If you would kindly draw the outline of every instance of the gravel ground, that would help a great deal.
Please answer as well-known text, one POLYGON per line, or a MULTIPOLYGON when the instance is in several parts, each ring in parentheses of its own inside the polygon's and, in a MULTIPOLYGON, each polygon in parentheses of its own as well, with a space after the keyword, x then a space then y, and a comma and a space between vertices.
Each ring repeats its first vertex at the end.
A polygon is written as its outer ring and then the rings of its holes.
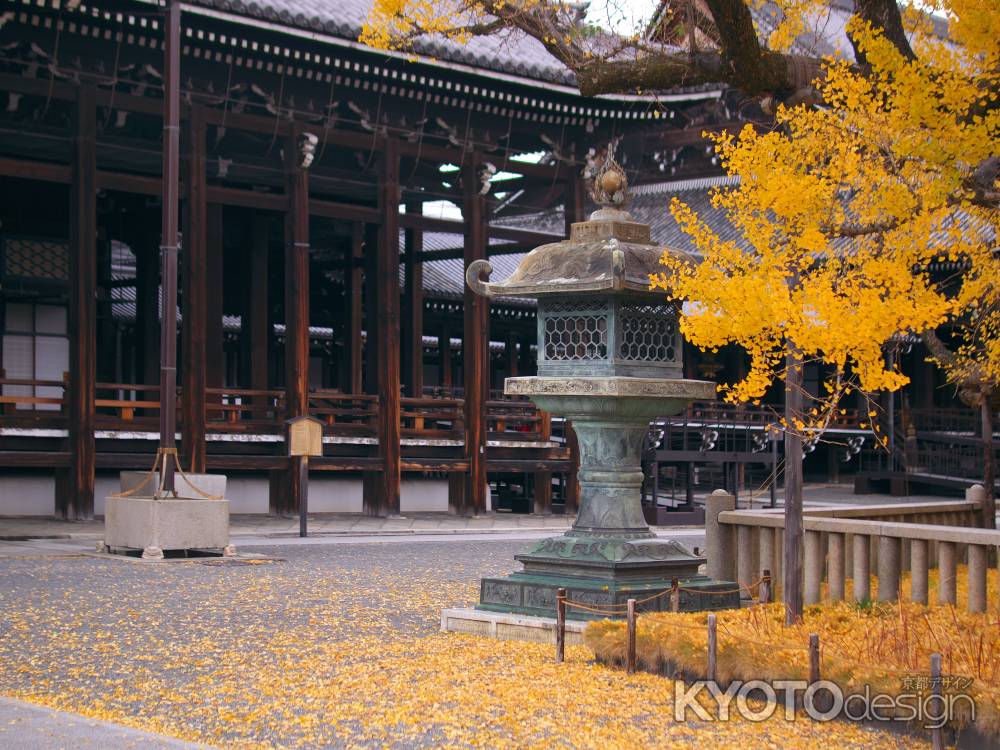
POLYGON ((439 633, 441 607, 474 604, 480 577, 514 571, 513 555, 527 545, 526 541, 473 540, 395 543, 261 546, 259 560, 141 563, 77 556, 0 559, 0 694, 99 720, 222 748, 367 748, 478 747, 501 748, 772 747, 902 748, 924 746, 922 742, 847 726, 818 728, 807 721, 758 723, 673 721, 673 681, 649 674, 633 675, 596 665, 582 646, 568 649, 566 664, 553 664, 551 647, 439 633))

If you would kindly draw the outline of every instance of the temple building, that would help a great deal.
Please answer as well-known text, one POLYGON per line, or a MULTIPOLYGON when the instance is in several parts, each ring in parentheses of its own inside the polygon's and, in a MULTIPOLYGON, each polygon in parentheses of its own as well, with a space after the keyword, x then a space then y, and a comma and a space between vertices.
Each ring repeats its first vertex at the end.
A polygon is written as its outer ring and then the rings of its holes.
MULTIPOLYGON (((756 113, 734 91, 705 86, 658 95, 582 97, 568 72, 533 40, 511 36, 428 43, 407 55, 373 50, 357 43, 368 0, 334 0, 305 4, 284 0, 196 0, 182 5, 180 304, 164 311, 159 266, 163 116, 163 5, 139 0, 0 0, 0 514, 53 515, 75 520, 99 514, 120 470, 151 467, 159 435, 160 320, 166 314, 178 319, 178 442, 184 467, 227 473, 233 512, 294 513, 284 435, 286 419, 311 413, 324 422, 324 456, 311 462, 310 510, 390 515, 408 511, 573 510, 576 492, 569 475, 576 459, 572 426, 502 394, 503 377, 535 372, 535 307, 519 299, 487 301, 464 288, 465 267, 487 257, 503 279, 529 249, 561 238, 590 211, 583 174, 611 143, 637 189, 631 209, 660 243, 690 247, 667 210, 673 195, 689 201, 720 227, 706 196, 724 178, 701 132, 739 127, 756 113)), ((650 444, 655 484, 670 477, 690 492, 706 435, 726 410, 707 405, 687 416, 697 448, 650 444), (669 449, 685 454, 670 471, 669 449)), ((746 364, 738 351, 713 354, 685 352, 689 377, 733 379, 746 364)), ((950 405, 951 397, 935 387, 941 378, 917 350, 905 365, 922 376, 909 397, 915 409, 950 405)), ((728 460, 706 456, 700 471, 715 482, 744 481, 736 455, 763 453, 749 432, 728 460)), ((806 461, 808 474, 839 477, 844 449, 823 447, 806 461)), ((761 431, 761 414, 743 410, 724 419, 761 431)), ((849 441, 863 435, 850 413, 837 428, 849 441)))

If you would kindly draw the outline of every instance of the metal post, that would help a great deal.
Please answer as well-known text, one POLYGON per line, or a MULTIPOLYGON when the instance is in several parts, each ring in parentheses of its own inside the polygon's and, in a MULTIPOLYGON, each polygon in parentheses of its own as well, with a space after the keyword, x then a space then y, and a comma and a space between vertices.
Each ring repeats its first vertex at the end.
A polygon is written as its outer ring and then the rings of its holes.
POLYGON ((717 626, 715 614, 709 614, 707 617, 708 630, 707 634, 708 652, 708 659, 706 680, 716 682, 717 662, 717 626))
POLYGON ((298 477, 298 488, 299 494, 298 501, 300 526, 299 537, 307 537, 308 492, 309 457, 305 455, 294 457, 297 463, 298 477))
POLYGON ((627 639, 626 670, 628 674, 633 674, 636 669, 636 624, 635 599, 627 599, 627 639))
POLYGON ((679 582, 677 578, 672 578, 671 583, 670 604, 671 612, 680 612, 680 597, 679 582))
POLYGON ((556 662, 561 664, 564 660, 565 642, 566 602, 566 588, 558 588, 556 596, 556 662))
POLYGON ((775 508, 777 504, 778 460, 778 448, 777 435, 772 435, 771 444, 771 456, 772 470, 770 488, 770 507, 775 508))
POLYGON ((769 569, 763 569, 762 579, 759 588, 759 603, 764 604, 770 603, 772 600, 771 585, 771 573, 769 569))
POLYGON ((168 0, 166 18, 164 52, 164 133, 163 138, 161 267, 163 303, 161 330, 160 415, 160 447, 165 453, 162 460, 163 470, 162 486, 165 493, 174 493, 174 472, 176 464, 176 361, 177 325, 176 315, 177 293, 178 232, 180 72, 180 31, 181 5, 178 0, 168 0))
POLYGON ((811 683, 820 682, 820 663, 819 640, 818 634, 809 634, 809 679, 811 683))
MULTIPOLYGON (((939 706, 943 708, 943 700, 941 696, 942 656, 938 653, 933 653, 930 658, 931 696, 935 699, 939 706)), ((944 750, 943 729, 939 726, 932 728, 932 746, 933 750, 944 750)))

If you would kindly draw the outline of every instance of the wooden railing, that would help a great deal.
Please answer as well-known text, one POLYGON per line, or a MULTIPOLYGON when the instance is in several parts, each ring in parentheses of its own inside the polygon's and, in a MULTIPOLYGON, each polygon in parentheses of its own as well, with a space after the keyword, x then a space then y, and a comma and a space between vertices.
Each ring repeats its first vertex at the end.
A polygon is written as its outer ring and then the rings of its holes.
MULTIPOLYGON (((675 424, 681 424, 687 422, 714 424, 720 423, 729 424, 764 426, 775 424, 783 415, 780 406, 769 407, 765 405, 757 406, 746 404, 734 404, 718 401, 701 401, 692 403, 682 414, 667 419, 666 421, 675 424)), ((831 428, 856 429, 860 423, 857 409, 845 409, 837 412, 830 423, 831 428)))
POLYGON ((355 394, 347 394, 331 390, 316 390, 309 393, 309 413, 324 422, 327 434, 345 436, 352 435, 370 437, 377 435, 378 397, 373 395, 355 394))
POLYGON ((464 403, 461 399, 447 398, 420 398, 402 397, 400 410, 401 434, 405 437, 421 437, 435 439, 461 439, 464 435, 464 403))
MULTIPOLYGON (((281 434, 286 426, 285 391, 276 389, 213 388, 206 388, 205 425, 208 432, 237 432, 251 434, 281 434)), ((7 425, 66 428, 67 381, 1 378, 0 383, 0 417, 7 425)), ((155 431, 158 427, 160 403, 158 386, 122 383, 97 383, 96 388, 96 422, 103 429, 155 431)), ((377 436, 378 396, 365 394, 347 394, 332 390, 315 390, 308 393, 309 413, 322 421, 328 436, 377 436)), ((415 438, 460 440, 464 438, 464 402, 461 398, 426 397, 401 397, 400 430, 404 437, 415 438)), ((492 439, 520 442, 546 441, 551 439, 551 419, 526 399, 504 399, 487 401, 488 436, 492 439)))
POLYGON ((66 406, 65 388, 67 383, 62 380, 53 380, 2 378, 0 382, 0 416, 48 420, 63 413, 66 406), (37 395, 39 389, 45 389, 45 395, 37 395))
POLYGON ((284 391, 278 390, 226 388, 206 388, 206 427, 211 430, 249 432, 274 433, 279 432, 284 418, 284 391))
POLYGON ((490 439, 510 441, 536 441, 549 440, 551 433, 549 416, 536 408, 530 401, 504 399, 487 401, 487 431, 490 439))
MULTIPOLYGON (((928 603, 928 567, 939 567, 938 603, 956 603, 955 567, 962 558, 968 561, 968 610, 984 612, 988 551, 1000 544, 1000 531, 979 528, 984 491, 978 484, 966 491, 966 500, 832 508, 806 509, 803 514, 804 542, 803 558, 804 602, 811 605, 821 601, 823 580, 827 581, 827 597, 832 600, 844 600, 846 578, 853 579, 852 598, 863 602, 871 596, 870 577, 874 573, 878 580, 877 599, 891 602, 899 598, 901 574, 911 569, 911 599, 924 604, 928 603)), ((778 511, 734 511, 732 496, 716 492, 706 502, 706 550, 709 576, 749 584, 767 570, 779 581, 782 563, 781 536, 784 530, 784 514, 778 511)))
POLYGON ((160 391, 159 385, 147 385, 108 383, 97 383, 96 388, 96 420, 99 424, 120 427, 126 422, 129 427, 158 428, 160 405, 159 395, 160 391))

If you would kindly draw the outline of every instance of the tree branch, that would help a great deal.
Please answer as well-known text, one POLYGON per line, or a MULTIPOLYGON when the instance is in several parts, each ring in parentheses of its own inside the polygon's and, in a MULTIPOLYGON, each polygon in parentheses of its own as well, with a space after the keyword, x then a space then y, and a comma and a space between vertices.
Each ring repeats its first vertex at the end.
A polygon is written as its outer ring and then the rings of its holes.
MULTIPOLYGON (((868 22, 873 28, 880 29, 887 40, 893 44, 903 57, 910 61, 916 58, 905 32, 900 12, 896 0, 856 0, 854 14, 862 20, 868 22)), ((857 63, 864 67, 868 66, 867 58, 859 48, 854 37, 849 35, 857 63)))

